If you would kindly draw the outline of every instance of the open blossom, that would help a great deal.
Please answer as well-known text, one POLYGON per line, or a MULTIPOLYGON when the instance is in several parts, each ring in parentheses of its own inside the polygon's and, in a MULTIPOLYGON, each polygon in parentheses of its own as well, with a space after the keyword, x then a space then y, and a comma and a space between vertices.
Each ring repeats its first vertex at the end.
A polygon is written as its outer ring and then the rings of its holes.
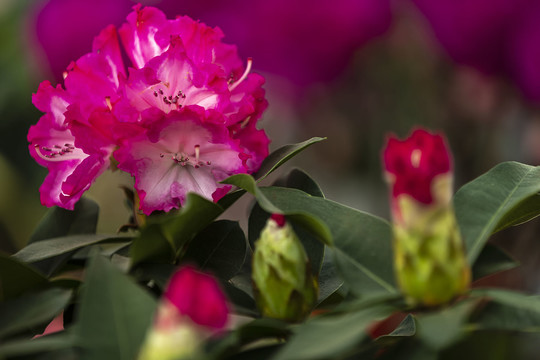
POLYGON ((118 167, 134 176, 136 180, 135 187, 138 191, 143 211, 148 214, 155 210, 168 211, 183 203, 187 192, 195 192, 209 199, 218 200, 224 193, 218 190, 227 187, 217 183, 232 174, 246 172, 245 162, 241 159, 247 157, 235 140, 231 138, 225 127, 201 121, 200 111, 195 106, 193 110, 185 107, 183 111, 174 111, 151 124, 151 128, 145 133, 129 140, 116 151, 115 157, 118 161, 118 167))
POLYGON ((109 167, 111 156, 118 162, 118 168, 128 172, 135 178, 135 186, 141 200, 141 210, 147 214, 157 210, 167 211, 182 206, 187 193, 191 191, 216 201, 227 191, 217 183, 232 174, 256 171, 267 154, 269 141, 264 131, 257 129, 257 124, 267 104, 262 87, 265 79, 251 72, 251 59, 243 66, 235 47, 221 42, 222 32, 186 17, 169 20, 158 9, 137 5, 118 30, 112 25, 105 28, 94 40, 93 50, 70 65, 64 75, 64 88, 44 82, 34 97, 34 104, 46 114, 31 128, 28 136, 30 152, 39 164, 49 169, 49 174, 40 190, 42 202, 48 206, 56 205, 70 209, 98 176, 109 167), (127 67, 122 58, 120 41, 131 62, 127 67))
POLYGON ((139 360, 166 360, 191 359, 202 358, 202 346, 204 341, 224 329, 228 321, 229 311, 227 300, 216 279, 210 275, 200 272, 189 266, 184 266, 175 272, 171 278, 156 311, 154 326, 150 329, 139 355, 139 360))

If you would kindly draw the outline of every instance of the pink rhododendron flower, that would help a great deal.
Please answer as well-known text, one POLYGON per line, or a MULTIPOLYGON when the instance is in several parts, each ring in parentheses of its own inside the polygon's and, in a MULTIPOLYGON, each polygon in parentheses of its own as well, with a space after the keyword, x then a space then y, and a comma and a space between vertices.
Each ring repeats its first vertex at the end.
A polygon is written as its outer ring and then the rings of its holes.
POLYGON ((431 204, 435 200, 434 187, 434 181, 439 175, 451 174, 452 170, 451 157, 442 134, 432 134, 423 129, 416 129, 406 140, 400 140, 391 135, 388 139, 387 144, 383 151, 383 159, 385 172, 391 187, 392 210, 395 217, 400 219, 399 197, 406 195, 418 202, 427 205, 431 204))
POLYGON ((34 98, 34 104, 46 114, 29 131, 30 151, 39 164, 48 168, 50 173, 40 190, 43 203, 48 206, 56 205, 70 209, 91 184, 110 164, 111 156, 119 162, 118 167, 134 176, 142 211, 147 214, 157 210, 169 211, 182 205, 187 192, 193 191, 216 202, 229 189, 216 183, 233 174, 256 171, 267 154, 269 141, 264 131, 257 129, 257 124, 267 104, 262 87, 265 79, 251 72, 252 59, 244 67, 234 46, 222 43, 223 32, 184 16, 169 21, 158 9, 136 5, 119 30, 110 24, 95 38, 92 51, 69 65, 64 75, 64 87, 53 88, 48 82, 43 82, 34 98), (123 64, 119 37, 132 64, 123 64))

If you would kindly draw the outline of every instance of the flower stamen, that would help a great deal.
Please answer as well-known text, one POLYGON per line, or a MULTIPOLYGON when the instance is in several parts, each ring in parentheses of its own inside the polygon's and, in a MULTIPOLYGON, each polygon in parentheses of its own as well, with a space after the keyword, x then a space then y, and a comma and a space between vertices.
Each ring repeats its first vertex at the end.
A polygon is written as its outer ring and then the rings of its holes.
POLYGON ((240 78, 230 86, 229 90, 232 91, 242 82, 246 79, 249 74, 251 70, 253 61, 251 57, 250 57, 247 59, 247 63, 246 68, 244 72, 240 78))
POLYGON ((54 162, 58 162, 67 160, 78 159, 80 158, 80 155, 74 153, 75 148, 73 144, 66 143, 62 146, 55 144, 52 148, 44 146, 40 146, 38 143, 34 145, 37 155, 41 158, 47 161, 54 162))

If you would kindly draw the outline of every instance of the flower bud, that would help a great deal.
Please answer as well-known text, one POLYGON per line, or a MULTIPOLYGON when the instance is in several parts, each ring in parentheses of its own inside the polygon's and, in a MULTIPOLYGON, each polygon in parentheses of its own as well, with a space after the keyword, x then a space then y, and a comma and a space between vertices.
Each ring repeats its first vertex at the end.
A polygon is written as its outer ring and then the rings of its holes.
POLYGON ((263 316, 294 322, 302 321, 308 316, 315 304, 318 294, 318 284, 311 271, 309 261, 302 244, 291 227, 286 221, 284 215, 274 214, 268 221, 255 245, 252 277, 257 305, 263 316))
POLYGON ((415 305, 432 306, 442 304, 465 292, 470 284, 471 272, 465 256, 464 247, 451 202, 453 173, 450 155, 442 135, 434 135, 422 129, 416 129, 409 138, 402 141, 390 136, 383 154, 386 177, 391 189, 391 209, 393 221, 395 270, 398 283, 409 302, 415 305))
POLYGON ((202 345, 206 339, 222 330, 226 325, 229 311, 226 299, 216 280, 209 275, 199 272, 188 266, 180 269, 172 276, 157 309, 153 327, 148 334, 139 355, 139 360, 177 360, 198 359, 202 357, 202 345))

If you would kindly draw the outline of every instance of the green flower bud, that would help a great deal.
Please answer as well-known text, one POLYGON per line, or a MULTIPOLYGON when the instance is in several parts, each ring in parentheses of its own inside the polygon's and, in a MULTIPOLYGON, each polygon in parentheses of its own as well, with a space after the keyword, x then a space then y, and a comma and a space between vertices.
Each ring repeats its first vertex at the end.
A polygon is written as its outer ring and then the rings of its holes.
POLYGON ((409 138, 402 141, 391 136, 383 153, 385 172, 391 191, 391 208, 393 217, 395 270, 398 283, 403 293, 412 305, 434 306, 442 304, 467 291, 470 285, 471 271, 465 255, 464 247, 451 202, 453 173, 451 156, 443 136, 438 134, 432 134, 422 129, 416 129, 409 138))
POLYGON ((407 227, 394 224, 394 246, 395 268, 398 282, 404 294, 411 304, 418 305, 432 306, 445 303, 462 294, 469 288, 471 276, 470 268, 467 262, 462 241, 453 210, 451 206, 421 208, 410 198, 404 197, 399 201, 403 213, 414 214, 414 222, 407 227))
POLYGON ((306 318, 314 307, 318 294, 318 284, 311 271, 308 258, 302 244, 289 224, 285 222, 285 216, 274 214, 268 221, 255 245, 252 277, 257 305, 263 316, 294 322, 301 321, 306 318))

